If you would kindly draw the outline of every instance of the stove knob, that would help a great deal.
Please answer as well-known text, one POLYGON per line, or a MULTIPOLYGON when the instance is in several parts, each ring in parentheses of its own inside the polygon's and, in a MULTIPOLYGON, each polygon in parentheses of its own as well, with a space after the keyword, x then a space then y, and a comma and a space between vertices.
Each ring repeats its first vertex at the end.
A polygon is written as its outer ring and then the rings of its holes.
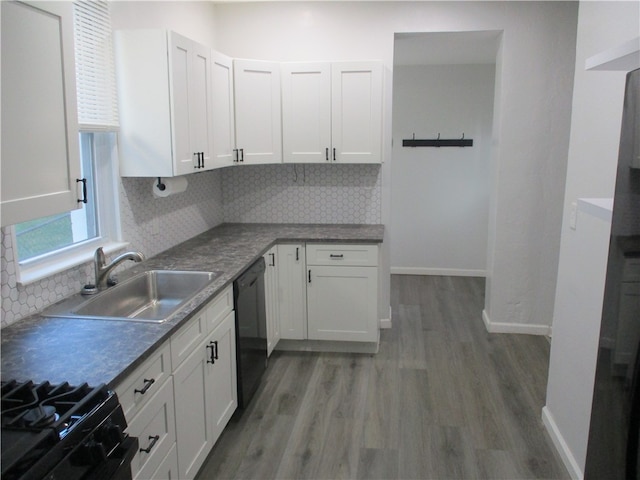
POLYGON ((98 438, 103 442, 111 446, 115 446, 119 444, 124 441, 125 437, 120 426, 115 424, 107 424, 100 430, 98 438))
POLYGON ((73 455, 73 462, 77 465, 94 465, 106 461, 107 455, 103 444, 92 440, 89 440, 78 446, 73 455))

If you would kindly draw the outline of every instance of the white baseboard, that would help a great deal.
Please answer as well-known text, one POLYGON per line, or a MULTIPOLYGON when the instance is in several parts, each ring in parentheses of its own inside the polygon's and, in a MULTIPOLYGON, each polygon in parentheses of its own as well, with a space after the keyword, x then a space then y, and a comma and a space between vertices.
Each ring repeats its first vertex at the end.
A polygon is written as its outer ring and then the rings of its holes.
POLYGON ((421 267, 390 267, 390 274, 415 275, 426 275, 449 276, 486 277, 486 270, 462 269, 425 268, 421 267))
POLYGON ((582 470, 575 459, 557 425, 553 416, 546 405, 542 410, 542 417, 543 423, 547 431, 553 442, 555 447, 562 459, 564 464, 573 480, 582 480, 584 477, 582 470))
POLYGON ((382 329, 391 329, 392 327, 392 310, 390 306, 389 308, 389 318, 380 319, 379 322, 379 328, 382 329))
POLYGON ((547 325, 533 324, 503 323, 493 322, 492 323, 486 311, 483 308, 482 317, 486 330, 490 333, 509 333, 526 334, 550 336, 551 331, 551 327, 547 325))
POLYGON ((299 340, 281 339, 275 347, 275 350, 292 351, 326 352, 349 353, 357 353, 374 354, 378 353, 379 343, 379 334, 377 342, 360 342, 313 340, 299 340))

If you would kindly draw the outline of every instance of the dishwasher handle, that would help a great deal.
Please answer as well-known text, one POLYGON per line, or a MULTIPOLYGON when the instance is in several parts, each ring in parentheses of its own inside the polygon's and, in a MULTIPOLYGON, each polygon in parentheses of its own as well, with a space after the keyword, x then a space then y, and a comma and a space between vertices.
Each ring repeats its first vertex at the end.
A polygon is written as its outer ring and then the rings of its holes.
POLYGON ((266 269, 265 259, 261 257, 244 272, 236 281, 237 286, 241 289, 251 287, 259 277, 263 276, 266 269))

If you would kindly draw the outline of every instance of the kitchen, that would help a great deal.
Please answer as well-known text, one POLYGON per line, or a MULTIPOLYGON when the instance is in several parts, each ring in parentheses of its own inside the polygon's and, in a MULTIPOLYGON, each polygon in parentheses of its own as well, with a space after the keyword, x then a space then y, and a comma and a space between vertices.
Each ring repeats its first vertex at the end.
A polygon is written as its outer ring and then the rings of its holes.
MULTIPOLYGON (((113 28, 170 28, 231 56, 275 61, 300 60, 350 61, 360 59, 382 59, 387 70, 393 65, 393 34, 401 32, 505 30, 502 56, 501 97, 496 96, 499 129, 494 128, 495 141, 500 145, 492 209, 488 259, 484 321, 496 332, 548 334, 552 322, 562 220, 573 198, 611 196, 612 165, 604 166, 595 158, 593 168, 583 166, 584 152, 569 156, 568 166, 564 160, 570 145, 571 95, 575 49, 569 48, 575 35, 576 4, 484 4, 480 2, 435 4, 430 2, 399 4, 376 2, 376 8, 357 3, 298 4, 280 3, 236 4, 117 2, 112 5, 113 28), (585 171, 603 172, 595 178, 587 177, 585 171), (548 88, 557 85, 559 91, 550 93, 548 88), (536 112, 535 116, 523 116, 523 112, 536 112), (565 194, 564 168, 568 173, 565 194)), ((391 272, 387 250, 394 237, 389 201, 392 160, 379 165, 341 166, 329 172, 321 166, 306 166, 308 186, 304 184, 304 170, 286 166, 230 168, 190 176, 188 191, 165 199, 153 199, 150 179, 123 178, 119 185, 121 209, 122 236, 135 249, 150 257, 222 222, 317 222, 387 224, 380 271, 391 272), (238 187, 264 196, 255 198, 237 194, 238 187), (330 202, 314 213, 307 206, 330 202), (279 198, 268 191, 285 191, 279 198)), ((93 274, 90 262, 29 286, 17 287, 10 237, 3 228, 3 326, 78 291, 93 274)), ((588 42, 576 63, 635 36, 637 9, 633 2, 617 2, 604 8, 590 2, 583 9, 584 20, 578 19, 578 39, 588 42), (590 18, 603 18, 602 31, 591 28, 590 18), (625 24, 627 29, 611 26, 625 24)), ((597 80, 584 79, 586 90, 573 100, 582 108, 591 109, 592 98, 602 98, 601 85, 607 85, 607 115, 598 114, 602 124, 585 126, 585 138, 598 138, 599 158, 610 158, 617 148, 618 134, 607 118, 617 118, 623 82, 617 73, 596 73, 597 80)), ((380 289, 380 311, 389 310, 388 273, 380 275, 387 284, 380 289)), ((390 115, 385 115, 384 158, 390 158, 390 115)), ((384 96, 389 110, 391 93, 388 86, 384 96)))

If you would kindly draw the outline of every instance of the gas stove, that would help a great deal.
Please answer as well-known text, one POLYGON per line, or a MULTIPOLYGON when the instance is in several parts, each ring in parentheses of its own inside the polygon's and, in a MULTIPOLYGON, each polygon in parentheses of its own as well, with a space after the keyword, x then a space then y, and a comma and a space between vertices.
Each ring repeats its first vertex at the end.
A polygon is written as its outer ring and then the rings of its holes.
POLYGON ((35 384, 31 381, 21 382, 13 380, 1 383, 1 476, 4 480, 55 479, 131 478, 130 462, 137 449, 137 439, 129 437, 124 431, 127 425, 123 412, 115 393, 109 391, 105 385, 91 387, 86 384, 72 386, 67 383, 53 385, 48 382, 35 384))

